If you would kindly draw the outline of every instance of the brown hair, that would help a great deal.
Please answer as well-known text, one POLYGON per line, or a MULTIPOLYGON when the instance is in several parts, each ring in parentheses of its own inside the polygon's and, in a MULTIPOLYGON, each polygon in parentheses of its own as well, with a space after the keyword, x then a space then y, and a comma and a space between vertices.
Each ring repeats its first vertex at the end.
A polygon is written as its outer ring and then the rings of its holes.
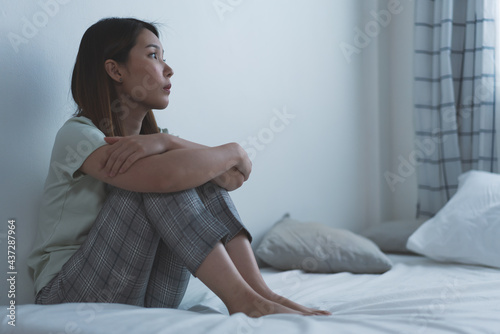
MULTIPOLYGON (((112 59, 119 63, 125 63, 128 59, 129 53, 135 44, 137 37, 144 28, 149 30, 159 37, 158 30, 153 24, 131 18, 107 18, 99 21, 87 29, 81 41, 72 76, 71 88, 73 97, 78 107, 75 116, 84 116, 88 118, 107 136, 123 136, 118 110, 115 109, 119 102, 112 80, 106 72, 104 64, 107 59, 112 59)), ((142 123, 141 134, 150 134, 159 132, 153 113, 150 109, 142 123)))

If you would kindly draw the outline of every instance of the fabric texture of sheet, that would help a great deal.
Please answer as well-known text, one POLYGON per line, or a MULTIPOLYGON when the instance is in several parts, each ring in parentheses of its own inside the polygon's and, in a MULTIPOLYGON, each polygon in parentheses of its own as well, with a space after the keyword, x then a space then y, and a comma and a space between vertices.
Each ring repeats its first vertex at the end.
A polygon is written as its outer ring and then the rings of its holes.
POLYGON ((99 304, 23 305, 16 307, 16 328, 8 325, 8 317, 2 316, 2 332, 10 334, 17 333, 37 334, 42 333, 187 333, 191 334, 232 333, 240 334, 257 333, 317 334, 328 333, 465 333, 500 334, 500 270, 494 268, 457 264, 442 264, 421 256, 389 255, 393 265, 392 269, 381 275, 341 273, 333 274, 313 274, 295 270, 282 272, 268 268, 261 270, 269 286, 277 292, 302 304, 330 310, 332 316, 271 315, 256 319, 250 318, 240 313, 229 316, 222 302, 199 281, 193 277, 180 309, 151 309, 118 304, 99 304))

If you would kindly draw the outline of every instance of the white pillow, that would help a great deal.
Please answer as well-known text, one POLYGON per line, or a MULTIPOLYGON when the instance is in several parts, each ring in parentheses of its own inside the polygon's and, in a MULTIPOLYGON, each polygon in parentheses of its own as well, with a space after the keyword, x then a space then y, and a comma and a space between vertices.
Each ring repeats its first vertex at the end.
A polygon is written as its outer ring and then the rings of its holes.
POLYGON ((410 237, 407 244, 408 249, 439 261, 452 262, 500 267, 500 175, 481 171, 469 171, 459 176, 459 183, 457 192, 443 208, 431 219, 426 222, 416 231, 410 237))

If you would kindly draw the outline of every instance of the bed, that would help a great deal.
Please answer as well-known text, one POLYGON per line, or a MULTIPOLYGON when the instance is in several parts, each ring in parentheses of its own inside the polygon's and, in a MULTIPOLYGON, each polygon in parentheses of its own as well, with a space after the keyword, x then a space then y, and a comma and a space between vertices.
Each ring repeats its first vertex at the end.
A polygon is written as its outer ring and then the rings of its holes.
POLYGON ((424 256, 391 254, 392 268, 383 274, 359 274, 345 273, 327 274, 309 273, 299 270, 280 271, 272 268, 263 268, 262 273, 269 286, 281 294, 305 305, 323 308, 332 312, 331 316, 272 315, 254 319, 241 314, 228 315, 223 303, 196 278, 192 278, 184 299, 179 309, 149 309, 117 304, 65 304, 49 306, 31 305, 20 305, 17 310, 15 327, 8 326, 6 316, 2 317, 2 332, 7 333, 45 334, 50 333, 187 333, 191 334, 230 333, 301 333, 467 333, 500 334, 500 270, 482 266, 438 263, 424 256))
POLYGON ((77 303, 46 306, 28 304, 16 306, 15 328, 9 324, 9 310, 2 305, 2 333, 42 334, 77 333, 81 334, 118 333, 179 333, 186 334, 235 333, 239 334, 262 333, 271 334, 282 333, 291 334, 354 333, 358 334, 381 333, 463 333, 500 334, 500 175, 471 170, 460 177, 458 191, 448 203, 431 219, 411 222, 396 221, 379 224, 359 235, 352 232, 313 222, 299 222, 286 215, 269 229, 255 251, 258 259, 269 266, 260 269, 269 287, 279 294, 304 305, 331 311, 331 316, 270 315, 255 319, 240 313, 229 316, 223 302, 193 276, 179 309, 150 309, 118 304, 77 303))

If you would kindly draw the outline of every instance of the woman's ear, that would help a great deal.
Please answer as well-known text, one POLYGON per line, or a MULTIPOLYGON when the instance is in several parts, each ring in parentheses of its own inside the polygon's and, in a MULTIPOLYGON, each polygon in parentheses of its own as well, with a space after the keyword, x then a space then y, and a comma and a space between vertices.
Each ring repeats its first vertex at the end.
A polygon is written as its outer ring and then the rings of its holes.
POLYGON ((120 72, 118 63, 115 60, 109 59, 105 61, 105 69, 108 75, 115 81, 121 83, 124 81, 120 72))

